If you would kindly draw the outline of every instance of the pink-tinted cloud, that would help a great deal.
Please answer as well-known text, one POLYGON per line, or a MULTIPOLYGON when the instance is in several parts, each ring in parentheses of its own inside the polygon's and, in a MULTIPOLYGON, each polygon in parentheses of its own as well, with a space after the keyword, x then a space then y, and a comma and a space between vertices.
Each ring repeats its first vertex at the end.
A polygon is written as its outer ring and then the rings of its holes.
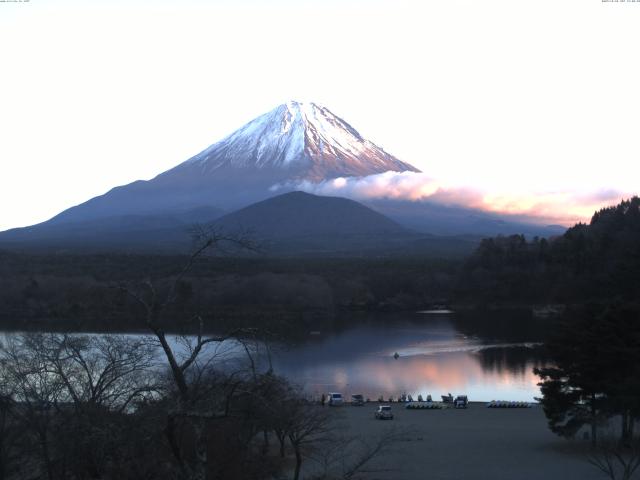
MULTIPOLYGON (((592 191, 554 191, 550 192, 522 191, 513 191, 489 192, 473 187, 447 184, 436 180, 423 173, 389 171, 384 173, 363 177, 336 178, 318 183, 304 181, 297 184, 288 186, 314 194, 330 196, 341 196, 357 200, 378 199, 382 198, 415 201, 429 201, 444 205, 477 209, 488 212, 526 217, 529 221, 569 225, 581 221, 588 221, 593 213, 600 208, 617 203, 623 198, 628 198, 632 194, 613 189, 592 191)), ((275 186, 273 190, 278 190, 282 186, 275 186)))

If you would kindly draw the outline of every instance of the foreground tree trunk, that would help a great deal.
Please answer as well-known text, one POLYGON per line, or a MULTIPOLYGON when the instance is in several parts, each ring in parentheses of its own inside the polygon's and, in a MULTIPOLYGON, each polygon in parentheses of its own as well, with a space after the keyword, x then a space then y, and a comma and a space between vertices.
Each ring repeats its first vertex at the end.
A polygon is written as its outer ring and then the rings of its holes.
POLYGON ((597 447, 597 418, 596 399, 595 394, 592 394, 591 399, 591 444, 593 447, 597 447))
POLYGON ((206 480, 208 462, 207 453, 206 430, 206 424, 204 420, 196 419, 192 424, 195 435, 195 445, 197 460, 193 477, 194 480, 206 480))
POLYGON ((279 442, 279 453, 281 458, 285 458, 285 451, 286 435, 284 431, 276 430, 275 432, 279 442))
POLYGON ((294 474, 293 480, 299 480, 300 472, 301 471, 302 457, 299 447, 295 447, 295 452, 296 462, 294 474))
POLYGON ((634 427, 635 419, 631 411, 625 409, 622 413, 622 421, 621 440, 623 445, 628 446, 632 443, 633 439, 634 427))
POLYGON ((267 430, 263 430, 263 445, 262 454, 266 456, 269 452, 270 443, 269 442, 269 433, 267 430))

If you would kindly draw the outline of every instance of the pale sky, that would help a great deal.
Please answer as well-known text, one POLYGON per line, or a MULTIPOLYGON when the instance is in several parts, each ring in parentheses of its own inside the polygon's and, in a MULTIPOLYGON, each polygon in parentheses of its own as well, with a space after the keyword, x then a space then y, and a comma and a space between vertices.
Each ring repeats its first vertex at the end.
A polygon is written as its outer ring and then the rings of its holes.
POLYGON ((595 204, 640 191, 640 2, 615 3, 596 0, 381 0, 92 1, 32 0, 25 2, 0 2, 0 230, 44 221, 64 209, 136 179, 148 179, 190 157, 248 121, 290 99, 315 101, 349 122, 366 137, 443 184, 484 192, 494 205, 518 205, 530 198, 554 199, 553 208, 590 202, 595 204))

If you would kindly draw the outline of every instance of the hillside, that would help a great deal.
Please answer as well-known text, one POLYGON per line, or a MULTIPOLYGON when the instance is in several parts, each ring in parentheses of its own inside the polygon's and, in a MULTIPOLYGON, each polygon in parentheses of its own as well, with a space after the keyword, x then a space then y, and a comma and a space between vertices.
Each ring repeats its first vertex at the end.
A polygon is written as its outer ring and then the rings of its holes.
POLYGON ((264 253, 291 256, 301 255, 346 256, 370 255, 392 257, 415 255, 435 257, 459 257, 470 253, 480 240, 475 237, 442 237, 415 232, 407 229, 383 215, 355 201, 338 197, 324 197, 301 192, 290 192, 249 206, 218 219, 213 225, 216 229, 229 232, 247 233, 261 244, 264 253))
POLYGON ((214 224, 226 230, 241 229, 246 228, 262 238, 279 239, 320 236, 384 236, 405 236, 411 234, 408 230, 384 216, 352 200, 336 197, 324 197, 297 191, 280 195, 249 206, 218 219, 214 224))
POLYGON ((524 302, 547 303, 566 303, 600 299, 615 300, 637 299, 640 294, 640 278, 637 274, 640 270, 640 197, 634 197, 615 206, 602 209, 594 214, 589 224, 578 224, 567 230, 565 234, 548 240, 536 238, 530 241, 519 235, 485 239, 465 265, 460 288, 460 297, 488 303, 511 303, 524 302))
POLYGON ((168 252, 187 249, 190 244, 189 231, 195 223, 208 223, 221 216, 224 212, 213 207, 202 207, 168 214, 124 215, 81 221, 58 223, 47 223, 29 227, 13 229, 0 234, 0 247, 14 250, 27 251, 68 252, 125 251, 168 252))

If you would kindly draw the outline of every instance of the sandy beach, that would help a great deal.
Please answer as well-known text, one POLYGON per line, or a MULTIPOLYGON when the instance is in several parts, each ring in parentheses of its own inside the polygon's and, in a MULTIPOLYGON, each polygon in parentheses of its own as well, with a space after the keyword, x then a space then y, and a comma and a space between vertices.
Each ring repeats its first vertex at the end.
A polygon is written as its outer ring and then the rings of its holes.
POLYGON ((378 404, 371 403, 361 407, 345 406, 334 409, 350 433, 372 438, 382 434, 390 427, 410 431, 405 440, 398 442, 389 454, 378 458, 371 466, 390 470, 370 473, 364 478, 373 479, 467 479, 580 480, 601 479, 605 477, 585 460, 589 444, 586 440, 568 441, 558 437, 549 431, 543 411, 538 405, 527 409, 489 409, 482 403, 472 403, 468 409, 423 410, 406 410, 403 405, 393 404, 395 419, 388 421, 374 420, 374 412, 378 404))

